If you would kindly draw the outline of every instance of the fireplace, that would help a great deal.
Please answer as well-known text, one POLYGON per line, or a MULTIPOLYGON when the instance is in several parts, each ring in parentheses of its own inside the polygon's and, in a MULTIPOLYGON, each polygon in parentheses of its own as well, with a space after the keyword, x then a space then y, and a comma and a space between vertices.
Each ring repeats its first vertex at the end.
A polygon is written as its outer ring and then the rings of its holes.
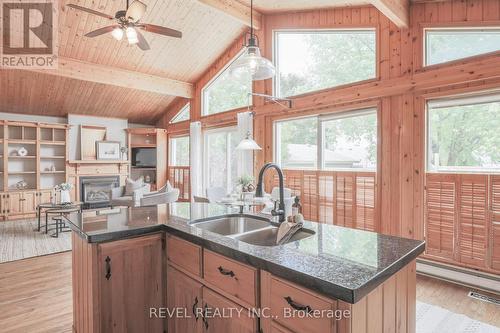
POLYGON ((91 176, 87 177, 80 177, 80 187, 81 191, 80 196, 80 200, 83 204, 83 209, 89 209, 105 207, 109 206, 109 204, 111 197, 111 189, 119 186, 119 176, 91 176))

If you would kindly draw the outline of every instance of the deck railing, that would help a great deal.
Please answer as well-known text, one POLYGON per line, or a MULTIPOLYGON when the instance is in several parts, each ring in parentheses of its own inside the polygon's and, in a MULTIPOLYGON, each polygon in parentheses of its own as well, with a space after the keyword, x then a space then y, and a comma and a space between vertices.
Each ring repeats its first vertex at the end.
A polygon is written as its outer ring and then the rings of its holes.
POLYGON ((190 181, 190 166, 168 166, 168 178, 171 184, 174 188, 178 188, 180 190, 179 199, 178 201, 190 201, 191 196, 190 181))

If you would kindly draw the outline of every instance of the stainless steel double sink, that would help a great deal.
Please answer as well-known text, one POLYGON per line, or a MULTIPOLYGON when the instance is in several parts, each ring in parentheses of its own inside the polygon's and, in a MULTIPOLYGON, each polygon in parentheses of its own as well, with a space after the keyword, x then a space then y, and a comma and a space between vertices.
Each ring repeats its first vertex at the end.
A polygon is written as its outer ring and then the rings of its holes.
MULTIPOLYGON (((194 221, 189 224, 192 226, 221 235, 229 237, 249 244, 261 246, 276 246, 277 234, 279 225, 272 222, 264 217, 242 214, 236 214, 208 219, 194 221)), ((296 232, 286 243, 295 241, 309 237, 313 235, 314 231, 304 228, 296 232)))

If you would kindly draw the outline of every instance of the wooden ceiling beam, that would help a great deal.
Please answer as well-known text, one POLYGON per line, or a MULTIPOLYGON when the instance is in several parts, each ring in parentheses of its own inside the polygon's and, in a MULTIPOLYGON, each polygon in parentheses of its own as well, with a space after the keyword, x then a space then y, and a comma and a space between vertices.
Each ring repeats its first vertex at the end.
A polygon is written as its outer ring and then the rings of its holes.
POLYGON ((190 83, 175 80, 163 77, 101 65, 93 63, 85 62, 69 58, 59 57, 58 62, 58 69, 27 69, 29 71, 86 81, 122 87, 156 93, 158 94, 191 98, 194 96, 194 86, 190 83))
POLYGON ((399 27, 403 28, 407 28, 409 25, 410 9, 410 5, 409 0, 371 0, 371 4, 374 6, 387 17, 395 24, 399 27))
MULTIPOLYGON (((215 9, 231 17, 241 23, 245 25, 250 26, 250 7, 235 0, 198 0, 199 2, 215 9)), ((262 14, 254 9, 253 12, 253 24, 255 29, 260 29, 262 25, 262 14)))

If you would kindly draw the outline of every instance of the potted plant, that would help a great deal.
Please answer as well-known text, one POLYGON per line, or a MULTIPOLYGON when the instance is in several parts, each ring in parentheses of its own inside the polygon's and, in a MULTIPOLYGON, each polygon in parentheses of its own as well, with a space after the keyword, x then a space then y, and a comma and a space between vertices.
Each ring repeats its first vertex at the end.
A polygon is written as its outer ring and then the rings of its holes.
POLYGON ((54 189, 57 191, 60 191, 60 204, 66 204, 71 202, 70 192, 73 187, 74 186, 70 183, 62 183, 58 185, 56 185, 54 189))
POLYGON ((254 179, 253 176, 249 175, 243 175, 237 179, 237 184, 241 187, 241 191, 244 192, 252 192, 255 190, 255 186, 253 184, 254 179))

